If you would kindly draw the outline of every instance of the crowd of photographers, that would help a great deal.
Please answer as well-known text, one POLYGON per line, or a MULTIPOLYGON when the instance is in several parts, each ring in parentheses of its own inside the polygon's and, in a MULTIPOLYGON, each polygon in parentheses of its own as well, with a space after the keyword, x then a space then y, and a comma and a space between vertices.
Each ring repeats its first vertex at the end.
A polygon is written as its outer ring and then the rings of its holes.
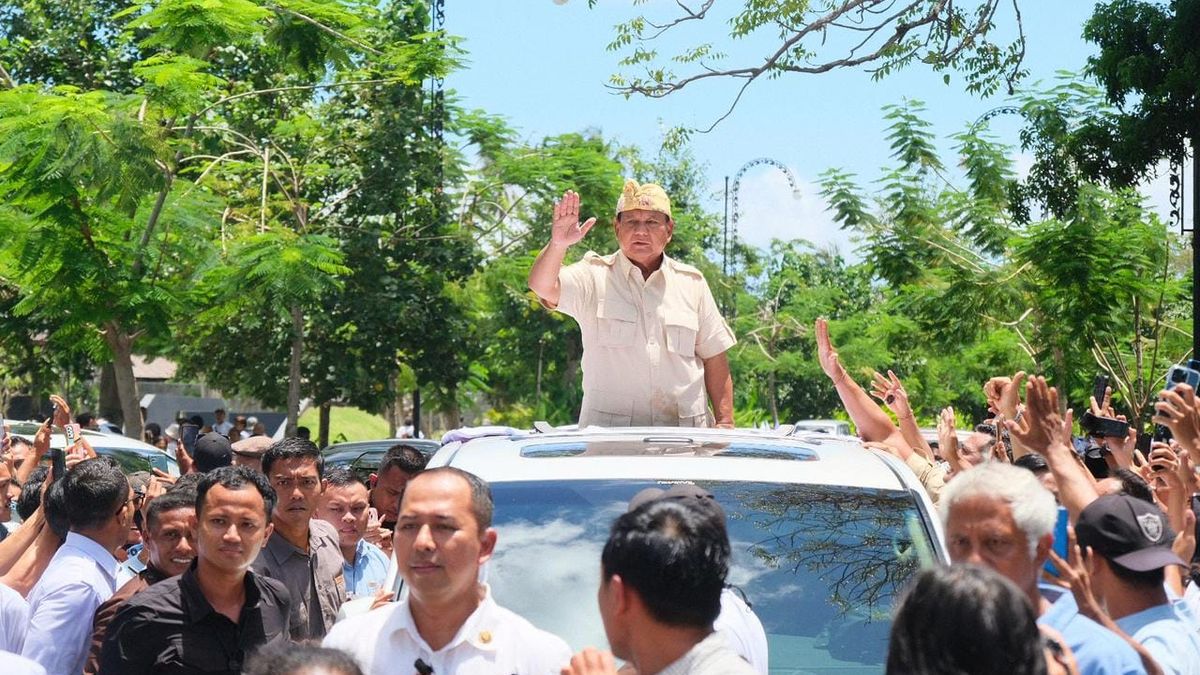
MULTIPOLYGON (((320 450, 305 438, 288 438, 238 453, 240 435, 214 430, 196 437, 181 477, 125 473, 77 433, 65 451, 50 450, 52 429, 72 425, 68 402, 54 396, 55 412, 31 439, 5 435, 0 477, 0 522, 15 514, 22 524, 0 541, 0 672, 8 674, 275 673, 560 673, 574 675, 620 673, 766 673, 769 665, 762 625, 726 586, 731 554, 724 513, 711 494, 691 484, 638 493, 614 524, 602 554, 598 606, 612 652, 588 649, 573 656, 564 641, 497 604, 480 575, 497 542, 490 488, 479 477, 453 468, 425 469, 425 456, 407 444, 393 447, 365 483, 349 470, 326 468, 320 450), (406 591, 396 598, 388 565, 393 555, 406 591)), ((1041 377, 997 377, 983 385, 991 415, 965 434, 957 432, 954 410, 942 412, 935 443, 920 434, 902 381, 893 373, 877 374, 865 389, 841 365, 824 321, 816 322, 819 360, 867 448, 894 455, 910 468, 940 512, 951 566, 920 571, 896 603, 887 663, 888 673, 1156 673, 1200 675, 1200 576, 1196 542, 1200 455, 1200 402, 1184 371, 1155 405, 1158 432, 1147 445, 1112 407, 1103 380, 1081 418, 1082 438, 1055 390, 1041 377)))

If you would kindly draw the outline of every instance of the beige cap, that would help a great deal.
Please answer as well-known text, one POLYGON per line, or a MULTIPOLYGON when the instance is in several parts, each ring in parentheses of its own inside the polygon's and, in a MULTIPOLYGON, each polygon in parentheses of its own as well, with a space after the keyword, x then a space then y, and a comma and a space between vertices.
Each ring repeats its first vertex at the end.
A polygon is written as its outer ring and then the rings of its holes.
POLYGON ((652 183, 640 184, 631 179, 626 179, 622 193, 617 202, 616 213, 619 214, 628 211, 641 209, 659 212, 671 218, 671 205, 669 197, 661 186, 652 183))

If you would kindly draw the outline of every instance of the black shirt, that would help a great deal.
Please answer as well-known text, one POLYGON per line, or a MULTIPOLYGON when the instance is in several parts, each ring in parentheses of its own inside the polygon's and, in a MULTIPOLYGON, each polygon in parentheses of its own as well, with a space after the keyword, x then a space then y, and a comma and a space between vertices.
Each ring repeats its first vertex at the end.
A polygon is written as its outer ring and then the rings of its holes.
POLYGON ((247 572, 244 583, 246 598, 237 625, 215 610, 203 595, 196 576, 196 562, 183 575, 160 582, 131 598, 117 614, 110 626, 100 654, 99 675, 226 673, 236 675, 241 672, 244 658, 265 645, 288 641, 291 598, 283 583, 247 572))

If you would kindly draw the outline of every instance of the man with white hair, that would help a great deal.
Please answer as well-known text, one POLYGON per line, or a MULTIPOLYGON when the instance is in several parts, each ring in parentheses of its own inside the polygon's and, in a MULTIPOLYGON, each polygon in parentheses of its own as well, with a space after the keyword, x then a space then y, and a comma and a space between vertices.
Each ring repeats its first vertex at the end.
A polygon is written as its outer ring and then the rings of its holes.
POLYGON ((972 563, 991 568, 1014 583, 1026 593, 1039 617, 1039 624, 1057 630, 1075 654, 1081 675, 1105 673, 1144 673, 1145 669, 1136 651, 1123 639, 1080 613, 1070 592, 1053 599, 1051 587, 1038 588, 1039 574, 1053 546, 1053 532, 1057 517, 1055 498, 1030 471, 996 462, 981 465, 956 477, 941 493, 939 507, 945 526, 948 550, 953 564, 972 563))

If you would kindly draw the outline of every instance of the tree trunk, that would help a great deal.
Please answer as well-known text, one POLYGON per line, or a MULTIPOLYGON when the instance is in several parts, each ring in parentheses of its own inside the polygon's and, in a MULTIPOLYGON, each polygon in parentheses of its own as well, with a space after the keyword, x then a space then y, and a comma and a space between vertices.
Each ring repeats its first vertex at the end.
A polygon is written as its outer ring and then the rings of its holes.
POLYGON ((331 403, 328 401, 320 403, 319 410, 318 446, 323 449, 329 445, 331 403))
POLYGON ((100 376, 98 415, 119 426, 123 424, 124 417, 121 405, 121 398, 117 386, 115 373, 112 362, 103 365, 100 376))
POLYGON ((298 422, 301 384, 301 362, 304 344, 304 337, 303 314, 299 305, 294 305, 290 308, 292 328, 292 338, 288 393, 287 398, 287 419, 285 435, 290 437, 296 435, 298 422))
POLYGON ((143 433, 143 422, 140 410, 140 399, 133 371, 132 357, 133 337, 114 322, 110 322, 103 333, 113 355, 113 372, 122 412, 124 433, 127 437, 141 440, 143 433))

